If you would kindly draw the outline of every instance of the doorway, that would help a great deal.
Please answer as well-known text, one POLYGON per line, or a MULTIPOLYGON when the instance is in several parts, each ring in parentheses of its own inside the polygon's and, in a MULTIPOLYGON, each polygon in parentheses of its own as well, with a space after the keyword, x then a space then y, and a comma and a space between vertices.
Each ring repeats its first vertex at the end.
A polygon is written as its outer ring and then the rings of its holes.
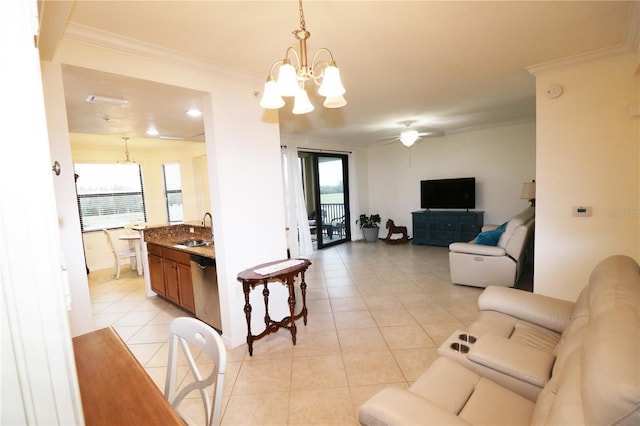
POLYGON ((325 153, 300 151, 298 155, 300 163, 310 228, 313 240, 318 249, 335 245, 351 240, 350 225, 348 179, 348 157, 344 154, 325 153))

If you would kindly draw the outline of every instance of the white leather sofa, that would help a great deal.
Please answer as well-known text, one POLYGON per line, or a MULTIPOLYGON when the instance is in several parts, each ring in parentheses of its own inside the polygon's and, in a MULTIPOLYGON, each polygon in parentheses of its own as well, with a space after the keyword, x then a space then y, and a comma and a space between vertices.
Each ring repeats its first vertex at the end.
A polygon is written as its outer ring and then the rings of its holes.
MULTIPOLYGON (((524 268, 527 250, 531 242, 535 221, 535 207, 529 207, 508 221, 495 246, 478 244, 476 240, 467 243, 463 242, 450 243, 449 250, 450 275, 452 283, 480 287, 486 287, 490 285, 513 287, 517 282, 524 268)), ((482 228, 483 232, 492 231, 497 225, 490 225, 482 228)))
POLYGON ((364 425, 472 424, 477 425, 610 425, 640 425, 640 274, 638 264, 629 257, 617 255, 603 260, 592 272, 589 282, 575 303, 563 301, 510 288, 487 288, 479 298, 480 316, 467 332, 476 337, 475 343, 461 341, 455 332, 451 339, 470 348, 466 354, 452 351, 449 340, 441 346, 436 361, 407 389, 389 387, 378 392, 359 408, 359 422, 364 425), (537 392, 531 392, 531 383, 539 388, 537 392))

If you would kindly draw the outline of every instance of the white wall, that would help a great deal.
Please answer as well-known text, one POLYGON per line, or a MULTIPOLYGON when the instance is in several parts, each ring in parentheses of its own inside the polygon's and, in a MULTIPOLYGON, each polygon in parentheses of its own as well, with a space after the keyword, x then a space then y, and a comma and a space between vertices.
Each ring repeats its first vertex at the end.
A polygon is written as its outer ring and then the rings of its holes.
POLYGON ((639 156, 640 134, 640 117, 629 114, 629 107, 638 104, 640 96, 639 76, 636 71, 640 60, 634 54, 628 54, 579 64, 535 71, 537 90, 537 205, 535 251, 535 292, 570 300, 574 300, 585 285, 594 266, 607 255, 626 254, 638 260, 640 253, 639 156), (592 217, 572 217, 572 208, 579 205, 592 206, 592 217), (551 99, 546 96, 546 89, 553 84, 560 84, 565 90, 559 98, 551 99))
MULTIPOLYGON (((241 284, 237 280, 238 273, 257 264, 286 258, 286 238, 285 215, 278 116, 276 111, 265 111, 259 107, 256 97, 242 85, 236 82, 230 82, 212 91, 214 95, 204 109, 205 116, 214 117, 214 121, 205 121, 205 129, 208 167, 210 171, 210 192, 213 208, 213 222, 215 233, 215 245, 223 331, 233 348, 245 343, 247 328, 244 310, 245 302, 241 284)), ((274 318, 283 318, 287 310, 287 293, 284 286, 278 284, 270 286, 271 295, 269 309, 274 318)), ((257 325, 264 316, 264 304, 261 292, 259 288, 251 293, 253 325, 257 325)))
MULTIPOLYGON (((206 164, 206 150, 205 143, 188 141, 172 141, 141 139, 129 140, 130 157, 140 163, 142 171, 147 223, 154 225, 167 224, 168 220, 166 212, 162 167, 166 163, 179 163, 180 165, 185 221, 200 221, 206 211, 210 211, 209 187, 202 184, 202 179, 208 179, 206 164), (200 164, 196 170, 196 158, 200 158, 200 164)), ((124 145, 113 144, 114 136, 76 134, 70 134, 73 163, 112 163, 124 159, 124 145)), ((85 255, 90 271, 113 267, 113 257, 107 245, 105 237, 101 231, 83 233, 85 255)))
MULTIPOLYGON (((232 347, 242 344, 247 333, 243 310, 244 300, 236 277, 238 272, 259 263, 284 257, 286 252, 284 213, 280 163, 280 142, 277 117, 266 117, 253 92, 261 90, 264 81, 226 72, 209 64, 196 62, 179 54, 157 50, 152 46, 142 46, 104 34, 95 34, 88 30, 74 29, 73 40, 67 38, 61 42, 51 66, 58 67, 67 64, 189 88, 211 94, 204 104, 207 162, 210 175, 210 194, 214 221, 216 252, 221 302, 223 336, 232 347)), ((75 205, 64 205, 65 209, 77 209, 75 205)), ((69 143, 59 140, 55 143, 69 143)), ((80 285, 72 281, 72 286, 80 285)), ((282 302, 286 307, 286 298, 282 302)))
POLYGON ((420 180, 476 176, 476 210, 484 211, 484 223, 500 224, 529 205, 528 201, 519 199, 523 183, 535 179, 535 123, 525 123, 453 134, 434 138, 424 138, 408 150, 399 142, 370 148, 368 158, 368 191, 369 205, 367 213, 380 213, 383 225, 388 217, 393 219, 396 225, 406 225, 412 235, 412 221, 411 212, 420 210, 420 180))

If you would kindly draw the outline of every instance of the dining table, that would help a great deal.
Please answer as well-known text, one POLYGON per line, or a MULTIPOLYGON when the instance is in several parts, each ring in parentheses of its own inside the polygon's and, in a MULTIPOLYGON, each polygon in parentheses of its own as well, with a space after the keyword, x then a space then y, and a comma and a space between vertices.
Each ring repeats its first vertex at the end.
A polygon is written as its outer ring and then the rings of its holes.
POLYGON ((72 341, 81 400, 86 425, 184 425, 184 422, 162 393, 159 388, 114 329, 107 327, 74 337, 72 341))

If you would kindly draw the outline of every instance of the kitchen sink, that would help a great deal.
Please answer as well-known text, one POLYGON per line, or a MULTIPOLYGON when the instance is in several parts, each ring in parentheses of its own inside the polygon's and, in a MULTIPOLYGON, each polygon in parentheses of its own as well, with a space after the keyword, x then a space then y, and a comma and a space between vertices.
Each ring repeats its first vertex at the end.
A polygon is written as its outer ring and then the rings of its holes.
POLYGON ((212 241, 205 240, 201 239, 189 239, 175 243, 178 245, 180 245, 188 247, 194 247, 207 246, 212 245, 212 241))

